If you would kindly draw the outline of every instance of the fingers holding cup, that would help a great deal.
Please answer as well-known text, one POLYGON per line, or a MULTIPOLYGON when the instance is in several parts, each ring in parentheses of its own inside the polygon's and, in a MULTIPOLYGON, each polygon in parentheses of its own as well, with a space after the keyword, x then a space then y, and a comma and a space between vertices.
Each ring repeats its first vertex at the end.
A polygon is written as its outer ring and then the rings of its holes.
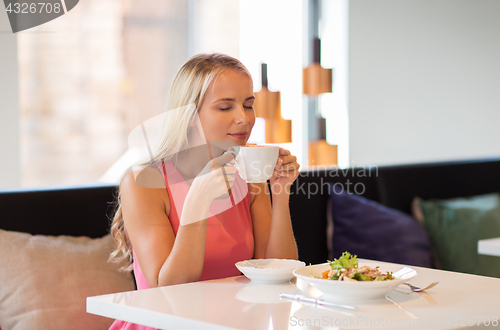
POLYGON ((279 178, 283 178, 287 179, 291 182, 295 181, 298 175, 298 170, 300 166, 297 162, 297 156, 292 155, 290 151, 286 149, 280 148, 279 155, 274 171, 274 177, 279 178))

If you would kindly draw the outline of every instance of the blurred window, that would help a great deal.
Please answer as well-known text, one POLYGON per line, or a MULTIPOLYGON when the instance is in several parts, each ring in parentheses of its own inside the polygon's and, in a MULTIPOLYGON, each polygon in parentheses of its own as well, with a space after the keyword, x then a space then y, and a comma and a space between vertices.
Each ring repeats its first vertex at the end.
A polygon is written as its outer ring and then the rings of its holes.
POLYGON ((143 1, 121 0, 84 0, 63 16, 40 26, 18 33, 18 44, 21 121, 21 185, 25 187, 80 184, 97 182, 109 168, 127 152, 127 137, 131 130, 142 122, 162 112, 169 87, 178 69, 187 58, 195 53, 218 51, 237 56, 238 43, 237 28, 226 29, 238 25, 238 2, 231 0, 155 0, 143 1), (200 22, 206 25, 205 29, 200 28, 200 22), (220 19, 221 15, 228 18, 224 21, 220 19))

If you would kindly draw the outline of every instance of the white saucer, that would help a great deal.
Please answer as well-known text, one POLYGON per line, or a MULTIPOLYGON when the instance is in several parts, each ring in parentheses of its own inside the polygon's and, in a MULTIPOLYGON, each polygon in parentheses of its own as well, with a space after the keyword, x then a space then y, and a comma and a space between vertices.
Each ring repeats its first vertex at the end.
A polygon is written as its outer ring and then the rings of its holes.
POLYGON ((254 259, 237 262, 235 265, 243 274, 251 280, 258 283, 276 283, 287 282, 294 277, 293 272, 294 270, 305 266, 305 263, 297 260, 279 259, 254 259))

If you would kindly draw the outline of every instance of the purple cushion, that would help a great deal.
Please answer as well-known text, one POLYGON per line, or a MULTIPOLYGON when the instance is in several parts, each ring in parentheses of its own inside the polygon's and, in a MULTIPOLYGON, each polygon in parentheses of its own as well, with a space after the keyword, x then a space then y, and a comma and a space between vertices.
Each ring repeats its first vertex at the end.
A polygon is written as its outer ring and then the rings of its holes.
POLYGON ((389 208, 383 205, 351 193, 343 192, 339 194, 332 190, 330 196, 332 205, 333 234, 332 241, 333 257, 339 258, 345 250, 362 258, 417 266, 432 267, 432 262, 430 242, 426 232, 416 219, 409 215, 397 210, 389 208))

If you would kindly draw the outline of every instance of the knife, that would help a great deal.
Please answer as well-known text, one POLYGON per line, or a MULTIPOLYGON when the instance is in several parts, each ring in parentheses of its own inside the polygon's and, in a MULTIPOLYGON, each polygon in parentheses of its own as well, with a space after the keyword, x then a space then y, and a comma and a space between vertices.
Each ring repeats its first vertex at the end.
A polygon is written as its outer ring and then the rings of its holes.
POLYGON ((297 295, 282 293, 279 295, 281 299, 282 298, 292 300, 296 300, 300 302, 310 303, 314 304, 327 306, 346 309, 352 310, 356 310, 356 307, 348 305, 338 304, 325 301, 324 300, 307 297, 301 295, 297 295))

